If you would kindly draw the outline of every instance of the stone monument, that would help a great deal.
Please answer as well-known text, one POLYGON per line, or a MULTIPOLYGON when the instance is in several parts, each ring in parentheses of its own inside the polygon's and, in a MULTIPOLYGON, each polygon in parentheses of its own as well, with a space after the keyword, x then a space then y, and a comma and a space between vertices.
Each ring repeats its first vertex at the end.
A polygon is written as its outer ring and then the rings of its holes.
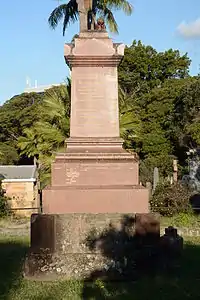
POLYGON ((118 82, 117 67, 124 55, 124 44, 114 44, 109 37, 101 20, 97 24, 93 23, 95 29, 89 30, 86 6, 87 1, 79 0, 78 3, 80 19, 80 33, 73 43, 64 45, 64 54, 66 62, 71 70, 71 103, 70 136, 66 142, 66 152, 57 154, 52 167, 52 174, 51 185, 43 190, 43 215, 33 215, 31 219, 31 246, 25 266, 25 275, 30 276, 54 273, 70 278, 85 278, 96 266, 101 267, 106 264, 106 259, 93 252, 88 256, 89 249, 85 246, 84 241, 91 230, 101 231, 114 221, 118 229, 125 214, 148 213, 149 209, 148 201, 149 197, 147 189, 139 185, 138 156, 124 150, 122 146, 123 141, 120 137, 119 128, 118 93, 118 82))
POLYGON ((43 213, 72 213, 76 212, 95 213, 114 213, 118 212, 125 213, 129 212, 140 213, 144 213, 148 212, 148 190, 139 185, 138 166, 138 159, 136 154, 130 154, 121 147, 123 142, 120 137, 119 128, 118 93, 118 82, 117 67, 123 57, 124 51, 124 44, 114 44, 105 30, 87 30, 87 15, 84 6, 85 1, 78 1, 80 14, 80 32, 73 44, 65 44, 64 49, 64 54, 66 62, 71 69, 71 104, 70 137, 66 142, 67 145, 65 153, 58 153, 52 167, 52 175, 51 186, 47 188, 43 191, 43 213))

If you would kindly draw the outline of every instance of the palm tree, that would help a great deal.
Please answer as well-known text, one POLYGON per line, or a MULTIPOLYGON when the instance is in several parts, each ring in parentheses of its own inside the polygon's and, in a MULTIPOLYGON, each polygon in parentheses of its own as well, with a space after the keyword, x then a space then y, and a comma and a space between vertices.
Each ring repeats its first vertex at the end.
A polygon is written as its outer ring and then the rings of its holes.
MULTIPOLYGON (((118 26, 112 12, 114 10, 123 10, 126 15, 131 15, 132 11, 132 7, 130 3, 126 0, 92 0, 90 6, 91 6, 88 11, 88 14, 92 15, 95 19, 98 15, 98 17, 103 18, 105 22, 108 26, 109 30, 114 33, 118 33, 118 26)), ((63 19, 63 35, 64 37, 67 26, 77 21, 79 16, 78 6, 76 0, 69 0, 68 3, 60 5, 53 10, 48 20, 49 24, 52 29, 55 29, 60 21, 63 19)))
POLYGON ((32 128, 26 128, 23 132, 24 135, 18 138, 18 144, 17 144, 20 149, 21 154, 25 154, 28 157, 33 157, 34 159, 34 164, 36 163, 38 155, 39 155, 39 151, 38 147, 39 143, 39 139, 36 131, 34 127, 32 128))
POLYGON ((66 86, 61 86, 59 87, 55 87, 45 92, 45 96, 43 105, 40 109, 40 121, 38 121, 30 128, 25 128, 23 136, 19 137, 18 141, 18 145, 21 150, 21 154, 25 154, 29 157, 32 157, 44 155, 50 155, 53 151, 57 151, 61 147, 63 147, 65 139, 69 134, 69 109, 70 103, 67 88, 66 86))
POLYGON ((25 129, 22 136, 18 138, 18 146, 20 150, 21 154, 25 154, 29 157, 33 157, 37 162, 39 167, 40 181, 42 185, 47 183, 49 177, 51 163, 54 158, 54 152, 62 152, 64 145, 66 137, 69 136, 69 123, 70 105, 70 101, 68 91, 69 87, 64 85, 58 87, 54 87, 46 91, 43 105, 40 108, 40 121, 38 121, 30 128, 25 129))
POLYGON ((134 94, 128 95, 119 85, 119 106, 120 114, 119 112, 120 130, 120 136, 124 139, 126 148, 131 149, 133 145, 133 141, 138 141, 136 140, 140 139, 142 127, 142 123, 139 117, 138 113, 139 109, 136 104, 134 100, 134 94))

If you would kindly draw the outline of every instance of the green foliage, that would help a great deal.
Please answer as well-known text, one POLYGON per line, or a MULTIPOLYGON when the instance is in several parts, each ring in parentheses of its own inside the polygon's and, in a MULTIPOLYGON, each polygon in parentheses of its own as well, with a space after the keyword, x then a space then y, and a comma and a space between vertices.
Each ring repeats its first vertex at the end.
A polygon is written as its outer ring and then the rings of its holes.
POLYGON ((155 191, 151 199, 150 203, 152 211, 160 213, 163 216, 173 216, 182 213, 190 213, 192 210, 189 200, 191 194, 190 193, 187 188, 178 183, 171 185, 167 182, 166 181, 161 183, 157 186, 155 191))
POLYGON ((63 148, 66 137, 69 136, 69 125, 70 105, 70 101, 67 86, 61 86, 59 87, 55 87, 47 91, 44 96, 43 103, 40 108, 39 116, 40 116, 39 120, 34 123, 31 128, 25 128, 23 131, 23 135, 18 138, 18 147, 20 148, 21 154, 25 154, 29 157, 36 157, 39 167, 40 180, 43 188, 49 180, 51 163, 54 157, 54 152, 59 152, 61 148, 63 148))
POLYGON ((30 128, 34 122, 36 122, 39 118, 38 112, 40 111, 39 107, 42 102, 44 93, 23 93, 23 94, 16 96, 7 101, 6 101, 4 105, 0 107, 0 142, 4 142, 9 140, 13 146, 17 140, 19 136, 21 136, 24 128, 30 128))
POLYGON ((179 214, 175 216, 174 221, 176 225, 176 226, 180 226, 187 227, 191 226, 194 221, 196 221, 194 216, 190 211, 186 213, 179 213, 179 214))
POLYGON ((190 229, 198 229, 200 224, 200 216, 197 214, 192 213, 194 212, 189 212, 185 213, 180 213, 172 217, 162 217, 161 220, 161 225, 162 227, 166 227, 170 225, 176 227, 184 227, 190 229))
POLYGON ((10 145, 5 144, 7 143, 1 143, 0 141, 0 165, 9 165, 13 164, 17 162, 19 158, 19 156, 17 152, 16 148, 10 145))
POLYGON ((5 193, 2 187, 2 184, 0 179, 0 218, 5 217, 9 215, 9 208, 8 201, 8 197, 5 196, 5 193))
MULTIPOLYGON (((181 55, 178 50, 170 50, 163 52, 157 52, 153 47, 144 45, 139 41, 134 41, 130 47, 126 47, 124 59, 119 67, 119 78, 120 88, 119 93, 121 117, 121 135, 125 140, 124 147, 134 150, 139 154, 140 160, 140 168, 141 180, 144 184, 146 179, 152 182, 153 168, 157 165, 161 177, 165 177, 172 174, 172 162, 173 158, 177 158, 183 171, 186 164, 186 155, 187 145, 183 141, 190 127, 183 126, 188 122, 191 124, 190 117, 194 112, 192 105, 188 104, 181 99, 187 95, 187 91, 198 90, 187 87, 197 85, 198 78, 189 77, 189 71, 190 59, 186 55, 181 55), (185 120, 183 121, 181 112, 185 111, 185 120)), ((198 126, 196 126, 196 137, 198 133, 198 126)), ((198 93, 193 93, 197 97, 198 93)), ((191 141, 191 133, 189 139, 191 141)), ((195 116, 197 115, 195 109, 195 116)))
POLYGON ((190 59, 185 55, 181 56, 179 51, 170 49, 170 50, 163 52, 158 52, 152 47, 143 45, 141 41, 134 40, 130 47, 126 47, 125 51, 125 55, 122 62, 119 67, 119 81, 121 86, 129 93, 132 91, 138 95, 141 95, 145 92, 151 91, 150 90, 155 87, 160 87, 166 80, 175 78, 179 79, 184 78, 188 76, 189 72, 190 59))

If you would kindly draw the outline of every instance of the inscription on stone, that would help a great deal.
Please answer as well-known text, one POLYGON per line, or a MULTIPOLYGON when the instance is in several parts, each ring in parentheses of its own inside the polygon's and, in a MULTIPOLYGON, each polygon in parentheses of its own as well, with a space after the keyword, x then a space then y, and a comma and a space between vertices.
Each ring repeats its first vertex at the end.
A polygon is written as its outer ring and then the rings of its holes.
POLYGON ((82 132, 84 126, 88 134, 99 134, 100 131, 104 136, 118 136, 118 95, 115 91, 117 86, 116 79, 116 73, 108 68, 103 68, 97 71, 92 68, 91 67, 90 72, 84 73, 83 70, 77 70, 73 87, 75 96, 73 100, 74 101, 73 112, 78 117, 75 124, 76 128, 76 134, 77 131, 82 132))
POLYGON ((66 184, 70 184, 75 183, 77 178, 79 177, 80 173, 74 168, 66 168, 66 184))

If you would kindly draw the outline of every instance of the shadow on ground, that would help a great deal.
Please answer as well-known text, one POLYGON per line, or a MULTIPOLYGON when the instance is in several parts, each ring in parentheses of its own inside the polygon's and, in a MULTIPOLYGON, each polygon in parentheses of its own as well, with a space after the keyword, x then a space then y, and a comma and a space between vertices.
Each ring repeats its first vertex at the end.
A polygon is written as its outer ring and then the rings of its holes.
POLYGON ((0 299, 6 300, 11 298, 9 298, 10 289, 17 289, 19 286, 21 282, 22 276, 22 267, 28 246, 24 243, 22 242, 18 242, 10 240, 5 239, 5 241, 0 240, 0 299))
POLYGON ((97 247, 102 255, 107 258, 112 262, 105 273, 105 269, 96 269, 84 282, 76 281, 66 281, 50 283, 32 282, 28 282, 22 278, 22 266, 27 248, 26 243, 14 242, 10 241, 0 242, 0 299, 7 300, 71 300, 75 299, 100 300, 106 299, 125 300, 144 300, 148 299, 161 300, 172 300, 199 299, 200 293, 200 238, 198 237, 192 239, 185 242, 183 253, 180 257, 170 252, 170 248, 165 248, 163 252, 155 246, 157 242, 150 237, 143 241, 138 237, 135 238, 132 234, 132 225, 134 221, 124 218, 121 228, 118 230, 111 226, 100 235, 95 235, 94 231, 88 238, 87 243, 91 250, 97 247), (118 281, 113 281, 113 277, 120 274, 124 276, 118 281), (141 243, 146 244, 141 251, 141 243))
POLYGON ((103 269, 98 269, 91 273, 89 277, 85 280, 81 299, 135 299, 139 300, 146 299, 193 299, 200 296, 200 290, 198 286, 200 279, 200 271, 199 267, 200 259, 200 245, 189 243, 185 244, 184 250, 180 253, 180 243, 172 245, 172 243, 163 239, 158 238, 155 234, 151 233, 135 234, 133 229, 134 219, 124 216, 120 231, 112 226, 98 236, 93 233, 87 238, 87 244, 91 250, 98 249, 102 255, 111 261, 110 265, 103 269), (118 277, 118 282, 113 280, 118 277))

